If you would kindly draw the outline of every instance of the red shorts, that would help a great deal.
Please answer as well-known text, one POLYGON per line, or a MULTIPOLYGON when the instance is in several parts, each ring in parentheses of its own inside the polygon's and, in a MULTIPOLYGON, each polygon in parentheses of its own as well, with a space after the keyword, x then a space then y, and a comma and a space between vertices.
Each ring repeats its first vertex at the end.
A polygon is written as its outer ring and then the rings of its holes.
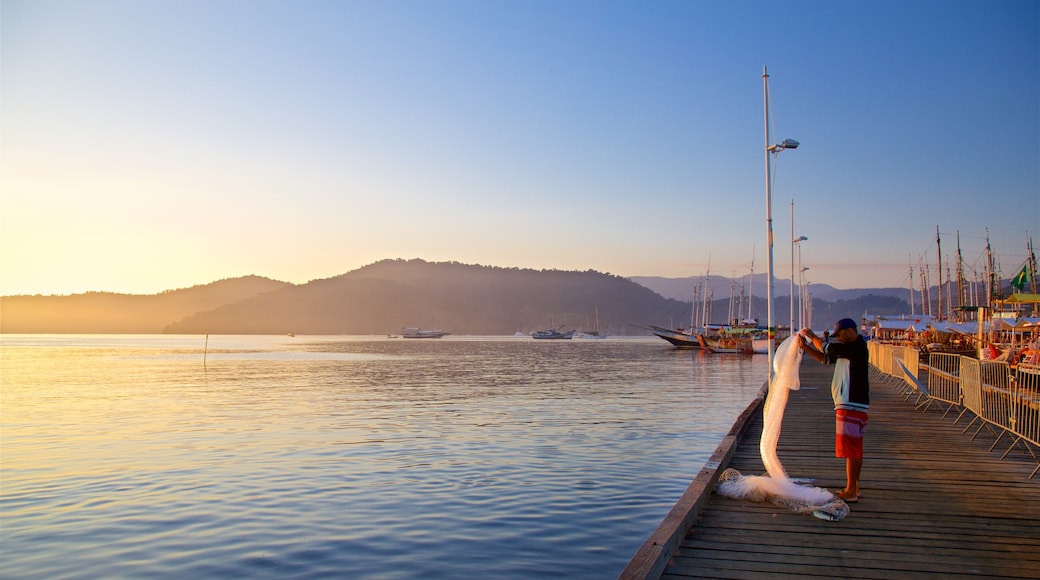
POLYGON ((868 420, 867 413, 860 411, 835 409, 836 423, 835 452, 837 458, 863 459, 863 440, 868 420))

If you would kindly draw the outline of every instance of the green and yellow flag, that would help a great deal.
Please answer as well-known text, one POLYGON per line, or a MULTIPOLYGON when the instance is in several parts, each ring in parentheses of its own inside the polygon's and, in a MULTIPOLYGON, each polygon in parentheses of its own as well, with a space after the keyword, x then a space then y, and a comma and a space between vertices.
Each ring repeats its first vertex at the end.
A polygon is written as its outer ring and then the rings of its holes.
POLYGON ((1029 282, 1029 277, 1026 265, 1024 265, 1019 273, 1011 280, 1011 284, 1016 290, 1020 291, 1024 290, 1026 283, 1029 282))

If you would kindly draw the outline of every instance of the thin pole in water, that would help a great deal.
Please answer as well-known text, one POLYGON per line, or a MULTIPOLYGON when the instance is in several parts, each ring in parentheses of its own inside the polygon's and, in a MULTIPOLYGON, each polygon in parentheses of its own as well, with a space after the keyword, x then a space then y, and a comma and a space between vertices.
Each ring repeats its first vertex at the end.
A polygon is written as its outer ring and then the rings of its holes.
POLYGON ((208 353, 208 334, 206 334, 205 338, 204 359, 204 368, 206 368, 206 361, 208 353))

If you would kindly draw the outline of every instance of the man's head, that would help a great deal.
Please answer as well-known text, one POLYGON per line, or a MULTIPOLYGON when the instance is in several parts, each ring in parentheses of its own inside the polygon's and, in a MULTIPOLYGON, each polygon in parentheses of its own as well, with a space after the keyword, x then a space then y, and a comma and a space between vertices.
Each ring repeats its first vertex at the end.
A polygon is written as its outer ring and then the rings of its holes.
POLYGON ((858 335, 858 326, 855 321, 849 318, 844 318, 835 323, 832 335, 833 338, 841 342, 850 342, 856 339, 858 335))

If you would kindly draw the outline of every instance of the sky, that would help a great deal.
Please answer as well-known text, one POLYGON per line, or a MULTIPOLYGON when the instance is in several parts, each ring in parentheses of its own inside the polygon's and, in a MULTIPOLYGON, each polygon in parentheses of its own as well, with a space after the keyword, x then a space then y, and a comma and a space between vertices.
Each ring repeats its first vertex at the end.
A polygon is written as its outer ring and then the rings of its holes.
POLYGON ((1002 276, 1018 273, 1040 228, 1040 4, 1033 0, 833 1, 351 0, 3 0, 0 11, 0 295, 111 292, 149 294, 251 274, 296 283, 336 276, 383 259, 400 258, 537 269, 592 270, 623 276, 742 276, 767 272, 767 215, 772 214, 775 276, 790 277, 793 239, 799 236, 806 281, 844 288, 907 287, 926 267, 935 281, 940 246, 946 273, 959 245, 969 277, 984 272, 987 239, 1002 276), (770 197, 766 195, 766 145, 789 138, 801 146, 776 153, 770 197), (763 72, 768 67, 771 135, 766 139, 763 72))

